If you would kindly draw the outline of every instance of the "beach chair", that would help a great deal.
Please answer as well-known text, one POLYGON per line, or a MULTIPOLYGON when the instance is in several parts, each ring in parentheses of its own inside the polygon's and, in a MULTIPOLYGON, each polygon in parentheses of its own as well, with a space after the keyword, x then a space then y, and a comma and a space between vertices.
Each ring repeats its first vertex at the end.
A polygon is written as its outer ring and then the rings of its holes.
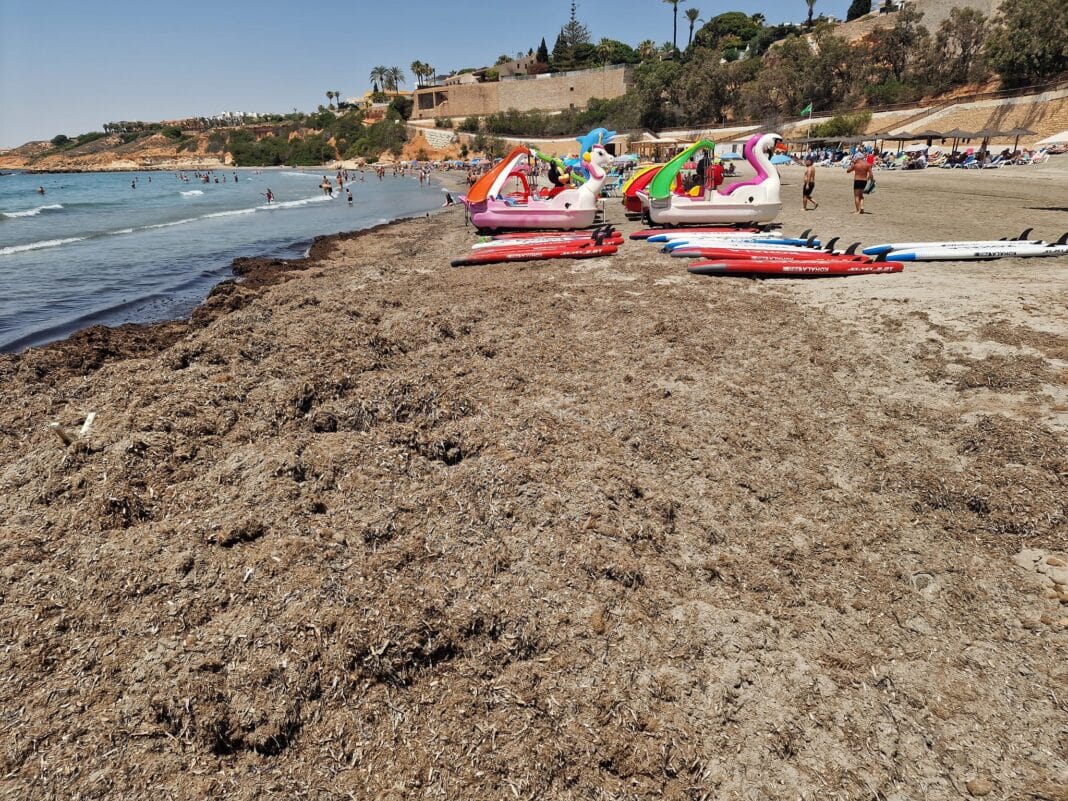
POLYGON ((603 197, 613 197, 617 195, 623 183, 623 179, 621 175, 616 175, 610 174, 603 185, 601 193, 603 197))

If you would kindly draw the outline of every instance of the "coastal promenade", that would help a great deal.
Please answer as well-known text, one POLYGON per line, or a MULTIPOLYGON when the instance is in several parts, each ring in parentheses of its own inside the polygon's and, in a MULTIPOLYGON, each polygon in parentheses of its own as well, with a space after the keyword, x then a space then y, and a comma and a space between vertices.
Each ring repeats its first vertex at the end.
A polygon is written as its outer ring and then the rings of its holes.
MULTIPOLYGON (((1065 568, 1068 419, 1068 270, 1063 259, 910 265, 903 274, 825 281, 700 280, 648 245, 629 241, 610 259, 449 269, 474 240, 458 206, 427 217, 316 241, 307 260, 240 260, 244 280, 221 285, 191 319, 145 328, 93 329, 47 347, 0 357, 0 541, 3 545, 5 670, 0 678, 0 790, 5 798, 628 799, 855 799, 1064 798, 1068 785, 1064 746, 1067 608, 1054 589, 1065 568), (67 447, 48 424, 71 433, 67 447)), ((817 172, 818 212, 801 212, 800 168, 784 167, 784 229, 872 242, 1064 233, 1068 168, 1058 157, 1027 169, 881 173, 866 216, 851 215, 850 176, 831 168, 817 172)), ((608 217, 632 230, 614 200, 608 217)))

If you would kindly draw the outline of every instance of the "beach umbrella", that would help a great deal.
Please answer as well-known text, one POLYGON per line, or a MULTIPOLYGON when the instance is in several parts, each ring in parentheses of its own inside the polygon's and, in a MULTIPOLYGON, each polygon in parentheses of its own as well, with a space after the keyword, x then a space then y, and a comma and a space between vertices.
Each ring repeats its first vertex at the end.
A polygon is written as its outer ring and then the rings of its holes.
POLYGON ((975 138, 975 133, 970 131, 963 130, 959 128, 955 128, 944 133, 945 138, 953 138, 954 142, 952 148, 952 152, 956 151, 958 140, 975 138))
POLYGON ((790 164, 793 160, 789 157, 783 154, 777 154, 771 158, 771 163, 774 165, 790 164))
POLYGON ((739 160, 744 157, 740 154, 732 152, 728 153, 724 153, 718 157, 722 160, 739 160))
POLYGON ((927 140, 940 139, 944 139, 945 135, 943 132, 929 129, 927 130, 915 133, 912 136, 913 139, 922 139, 927 140))
POLYGON ((1013 150, 1014 154, 1018 149, 1019 138, 1022 136, 1029 136, 1036 135, 1037 132, 1021 127, 1017 127, 1005 132, 1005 136, 1015 136, 1013 150))

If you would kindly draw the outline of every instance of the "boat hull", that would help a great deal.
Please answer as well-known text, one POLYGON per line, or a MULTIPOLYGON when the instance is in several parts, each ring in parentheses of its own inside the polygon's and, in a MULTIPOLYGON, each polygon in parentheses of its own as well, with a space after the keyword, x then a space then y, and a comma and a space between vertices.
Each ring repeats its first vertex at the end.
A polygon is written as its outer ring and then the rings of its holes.
POLYGON ((650 221, 659 224, 738 223, 745 222, 769 222, 775 220, 781 212, 782 202, 740 203, 722 203, 694 200, 676 196, 661 201, 653 199, 649 201, 646 208, 650 221))
POLYGON ((540 203, 536 201, 530 204, 510 206, 502 202, 489 201, 468 206, 472 223, 479 228, 492 229, 561 229, 568 230, 590 227, 594 222, 599 208, 595 205, 588 207, 556 208, 549 206, 539 208, 540 203))

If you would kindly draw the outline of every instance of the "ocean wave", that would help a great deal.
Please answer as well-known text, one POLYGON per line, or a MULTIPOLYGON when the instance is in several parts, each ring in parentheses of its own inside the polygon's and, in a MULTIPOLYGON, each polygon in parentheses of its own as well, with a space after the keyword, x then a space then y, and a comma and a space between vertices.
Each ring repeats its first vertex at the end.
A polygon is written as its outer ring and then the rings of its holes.
POLYGON ((187 197, 203 195, 205 193, 201 190, 190 190, 188 191, 180 191, 180 195, 187 197))
POLYGON ((264 210, 273 210, 283 208, 292 208, 299 207, 314 203, 331 200, 336 198, 324 194, 299 200, 278 202, 259 206, 258 208, 264 210))
POLYGON ((50 240, 45 240, 31 243, 0 248, 0 255, 6 255, 40 249, 54 247, 83 240, 88 237, 74 237, 50 240))
POLYGON ((198 217, 193 217, 169 222, 145 225, 136 230, 150 230, 171 227, 195 222, 202 218, 198 217))
POLYGON ((58 210, 65 208, 60 204, 50 204, 37 207, 31 209, 12 212, 6 212, 0 213, 0 216, 11 218, 15 218, 36 216, 42 212, 58 210))
POLYGON ((197 219, 205 219, 250 214, 255 212, 257 208, 247 208, 245 209, 241 209, 217 212, 207 214, 197 219))
POLYGON ((281 172, 277 175, 283 176, 320 178, 321 180, 322 175, 303 172, 281 172))

